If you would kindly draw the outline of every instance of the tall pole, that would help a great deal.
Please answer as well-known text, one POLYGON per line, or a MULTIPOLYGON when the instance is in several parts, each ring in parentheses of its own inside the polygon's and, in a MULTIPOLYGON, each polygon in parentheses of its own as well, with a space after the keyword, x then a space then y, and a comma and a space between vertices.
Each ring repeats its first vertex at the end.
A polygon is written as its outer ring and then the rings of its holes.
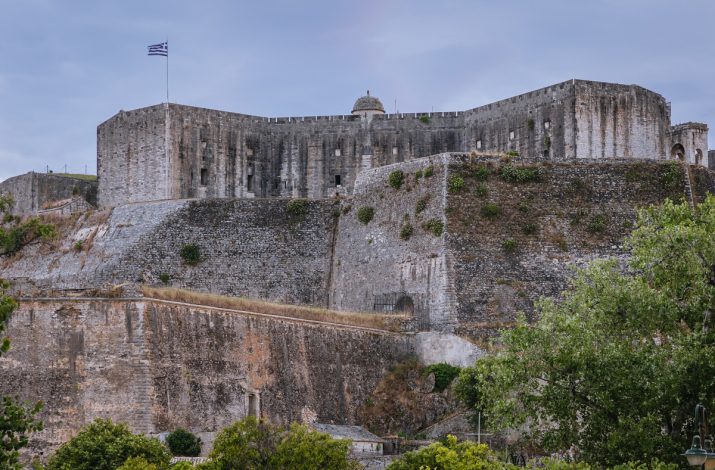
POLYGON ((168 37, 167 35, 166 44, 167 53, 166 56, 166 99, 167 105, 169 102, 169 64, 168 43, 168 37))

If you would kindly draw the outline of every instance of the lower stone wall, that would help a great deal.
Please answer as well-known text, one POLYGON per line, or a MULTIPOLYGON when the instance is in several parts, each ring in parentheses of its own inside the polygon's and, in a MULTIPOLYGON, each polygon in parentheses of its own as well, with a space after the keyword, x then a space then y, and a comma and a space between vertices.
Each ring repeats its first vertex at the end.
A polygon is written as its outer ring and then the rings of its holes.
POLYGON ((98 183, 94 181, 89 181, 71 177, 47 173, 40 173, 30 172, 0 182, 0 195, 8 194, 12 195, 15 201, 13 208, 13 213, 19 215, 27 215, 36 213, 42 210, 52 208, 59 201, 68 201, 78 196, 94 207, 97 203, 97 195, 98 183))
POLYGON ((302 416, 315 416, 323 423, 355 424, 356 409, 368 397, 388 368, 411 355, 413 351, 408 337, 387 332, 238 313, 234 311, 145 299, 47 299, 22 302, 21 307, 11 318, 8 333, 12 340, 11 351, 0 359, 0 395, 9 394, 30 401, 42 400, 45 404, 41 416, 46 429, 33 437, 29 450, 35 455, 52 450, 94 419, 100 417, 128 423, 132 431, 150 433, 170 431, 180 426, 195 432, 214 432, 247 415, 250 404, 258 409, 260 416, 271 421, 283 423, 300 420, 302 416))

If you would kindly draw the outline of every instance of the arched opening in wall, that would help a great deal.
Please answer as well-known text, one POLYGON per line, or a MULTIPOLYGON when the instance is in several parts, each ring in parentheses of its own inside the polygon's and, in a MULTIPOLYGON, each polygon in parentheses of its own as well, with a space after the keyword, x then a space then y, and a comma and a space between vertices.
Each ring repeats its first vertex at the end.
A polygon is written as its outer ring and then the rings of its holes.
POLYGON ((685 150, 682 144, 678 143, 673 146, 671 150, 671 158, 680 160, 681 161, 685 161, 685 150))
POLYGON ((695 164, 698 165, 702 165, 703 159, 703 153, 701 149, 696 149, 695 154, 695 164))
POLYGON ((255 393, 248 393, 248 406, 247 415, 252 416, 258 418, 260 417, 260 413, 258 397, 255 393))
POLYGON ((404 295, 399 298, 395 304, 394 311, 408 314, 412 315, 414 312, 414 303, 411 297, 404 295))

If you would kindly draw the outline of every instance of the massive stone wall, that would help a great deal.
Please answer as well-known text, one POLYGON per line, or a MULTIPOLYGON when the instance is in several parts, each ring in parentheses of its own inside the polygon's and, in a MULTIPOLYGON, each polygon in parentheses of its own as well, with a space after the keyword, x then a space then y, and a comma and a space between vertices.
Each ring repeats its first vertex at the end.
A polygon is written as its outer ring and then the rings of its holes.
POLYGON ((12 209, 12 214, 23 215, 35 214, 40 211, 48 209, 61 202, 68 202, 74 198, 81 198, 90 204, 97 206, 97 191, 98 185, 96 181, 91 181, 65 176, 46 173, 29 172, 0 182, 0 194, 8 194, 13 196, 15 203, 12 209))
POLYGON ((300 420, 302 413, 315 414, 321 422, 354 424, 357 409, 370 394, 387 369, 412 353, 408 338, 387 332, 243 314, 239 312, 149 300, 115 299, 39 299, 24 301, 11 318, 8 333, 12 339, 12 350, 0 359, 0 395, 10 394, 31 401, 43 400, 44 407, 40 417, 45 424, 45 430, 32 436, 31 452, 49 452, 95 418, 107 418, 128 423, 132 431, 148 433, 170 431, 180 426, 193 431, 217 431, 249 413, 249 400, 262 417, 278 423, 300 420))
POLYGON ((173 198, 170 189, 169 156, 166 149, 167 119, 168 108, 163 104, 130 111, 122 111, 97 127, 97 173, 100 184, 98 196, 100 207, 110 207, 132 202, 153 201, 173 198))
POLYGON ((449 258, 441 231, 437 234, 424 226, 430 220, 443 225, 446 200, 445 162, 450 157, 446 154, 425 159, 373 169, 360 175, 353 197, 343 205, 343 214, 340 218, 333 262, 333 278, 330 306, 335 309, 361 311, 375 310, 399 313, 403 311, 413 315, 417 328, 449 331, 454 328, 454 316, 453 294, 448 282, 449 258), (392 171, 400 171, 404 176, 404 182, 399 189, 389 186, 388 179, 392 171), (362 208, 373 208, 374 218, 365 225, 357 218, 362 208), (403 230, 411 226, 410 236, 405 238, 403 230), (416 177, 417 172, 422 174, 421 178, 416 177))
POLYGON ((407 161, 444 152, 500 153, 513 151, 530 160, 564 161, 579 158, 615 158, 662 159, 670 155, 670 109, 663 96, 637 86, 572 80, 462 112, 372 115, 368 118, 355 115, 267 118, 172 104, 119 113, 98 127, 98 165, 101 184, 100 203, 103 207, 146 200, 218 197, 300 197, 321 198, 352 192, 354 183, 360 170, 407 161))

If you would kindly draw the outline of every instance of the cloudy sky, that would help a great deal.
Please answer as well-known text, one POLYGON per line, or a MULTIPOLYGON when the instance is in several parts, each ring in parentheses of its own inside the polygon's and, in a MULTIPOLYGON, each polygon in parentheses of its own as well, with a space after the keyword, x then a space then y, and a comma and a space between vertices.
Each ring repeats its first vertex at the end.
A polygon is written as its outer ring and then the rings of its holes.
MULTIPOLYGON (((388 112, 409 112, 462 110, 572 78, 638 84, 662 94, 672 103, 673 122, 700 121, 715 126, 715 3, 711 0, 427 0, 263 0, 259 2, 232 0, 114 0, 0 0, 0 179, 33 170, 84 172, 96 171, 96 126, 119 111, 151 105, 165 101, 165 59, 146 56, 146 46, 169 38, 170 101, 265 116, 348 114, 355 99, 369 89, 382 99, 388 112)), ((710 146, 715 148, 715 132, 711 132, 710 146)))

